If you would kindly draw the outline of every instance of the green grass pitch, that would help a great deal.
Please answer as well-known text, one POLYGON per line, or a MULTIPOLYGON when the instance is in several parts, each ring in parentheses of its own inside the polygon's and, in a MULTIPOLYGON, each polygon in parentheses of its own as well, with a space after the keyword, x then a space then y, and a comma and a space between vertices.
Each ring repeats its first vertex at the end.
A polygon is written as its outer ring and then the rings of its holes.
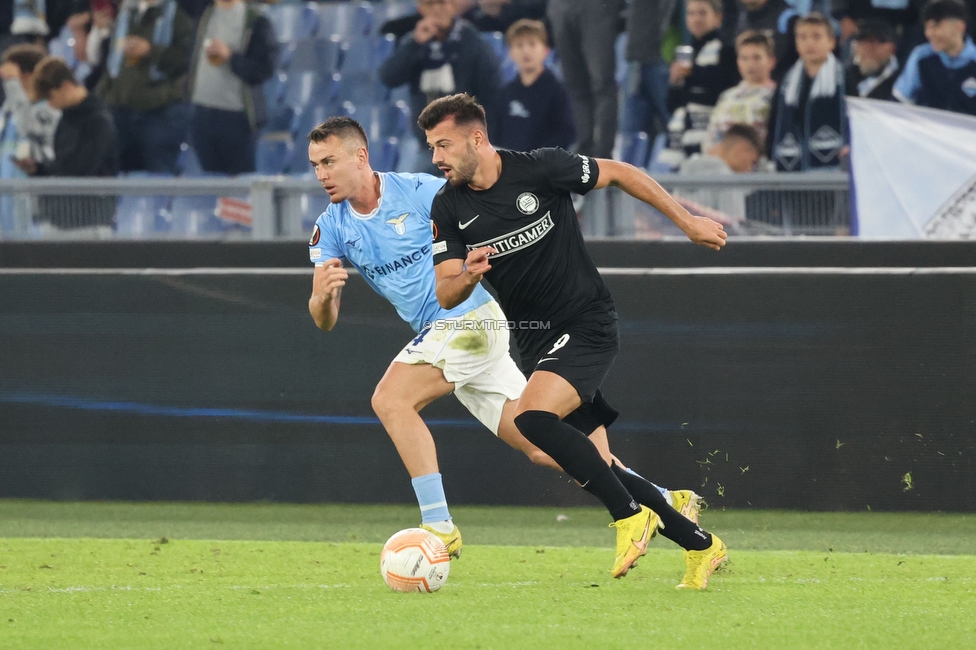
POLYGON ((973 647, 976 636, 976 515, 706 511, 701 522, 728 541, 732 565, 713 578, 707 593, 676 592, 683 569, 681 552, 660 536, 637 568, 621 581, 609 578, 613 538, 606 514, 597 509, 454 507, 451 511, 466 537, 463 557, 453 562, 448 585, 433 595, 390 592, 379 577, 378 558, 383 540, 399 529, 417 525, 415 506, 337 506, 0 502, 0 648, 632 648, 973 647))

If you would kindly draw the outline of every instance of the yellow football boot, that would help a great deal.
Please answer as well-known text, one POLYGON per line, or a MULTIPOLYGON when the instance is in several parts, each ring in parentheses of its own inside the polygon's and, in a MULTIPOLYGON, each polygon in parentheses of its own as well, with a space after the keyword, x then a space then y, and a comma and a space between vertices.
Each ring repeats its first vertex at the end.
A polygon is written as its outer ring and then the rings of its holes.
POLYGON ((684 556, 686 567, 686 573, 681 583, 676 586, 677 589, 684 589, 705 590, 710 576, 722 563, 727 561, 728 555, 725 543, 712 533, 712 543, 707 549, 700 551, 685 551, 684 556))
POLYGON ((421 524, 420 528, 432 533, 440 539, 446 546, 449 556, 456 559, 460 557, 462 549, 462 537, 458 527, 455 524, 453 530, 449 533, 441 533, 429 525, 421 524))
POLYGON ((628 518, 613 522, 610 526, 617 529, 615 561, 611 571, 614 578, 624 577, 635 564, 638 558, 644 555, 648 544, 651 538, 651 531, 657 529, 659 522, 658 516, 648 508, 641 506, 640 512, 628 518))
POLYGON ((696 524, 699 524, 699 515, 702 509, 702 497, 690 490, 671 490, 670 493, 672 500, 672 507, 682 515, 696 524))

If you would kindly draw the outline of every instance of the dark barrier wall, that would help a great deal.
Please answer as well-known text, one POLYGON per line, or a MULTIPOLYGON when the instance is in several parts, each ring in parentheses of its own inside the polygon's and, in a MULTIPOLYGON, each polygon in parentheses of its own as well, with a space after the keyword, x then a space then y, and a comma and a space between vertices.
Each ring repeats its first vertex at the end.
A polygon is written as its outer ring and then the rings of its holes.
MULTIPOLYGON (((0 273, 0 496, 69 499, 166 499, 413 502, 408 476, 369 407, 370 394, 389 361, 412 334, 391 309, 354 275, 344 295, 340 322, 332 334, 315 330, 306 310, 311 270, 297 269, 270 273, 0 273)), ((676 273, 607 276, 621 315, 622 350, 604 388, 624 416, 611 432, 612 448, 630 465, 662 485, 695 488, 714 505, 818 509, 976 510, 976 275, 964 272, 676 273)), ((482 430, 451 396, 429 407, 448 494, 454 503, 597 504, 565 478, 533 465, 482 430)))
MULTIPOLYGON (((588 241, 588 248, 596 264, 601 267, 851 267, 976 267, 976 243, 944 241, 870 241, 836 238, 809 239, 803 238, 736 239, 719 254, 686 241, 624 241, 604 240, 588 241)), ((228 242, 198 241, 170 242, 110 241, 79 244, 75 242, 0 242, 0 268, 194 268, 198 267, 291 268, 308 266, 307 248, 300 242, 228 242)))

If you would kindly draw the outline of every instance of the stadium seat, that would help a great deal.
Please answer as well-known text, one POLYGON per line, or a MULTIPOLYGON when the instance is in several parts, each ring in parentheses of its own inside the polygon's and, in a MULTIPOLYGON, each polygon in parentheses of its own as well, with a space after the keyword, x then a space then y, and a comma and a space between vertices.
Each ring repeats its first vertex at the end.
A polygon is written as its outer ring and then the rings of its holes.
POLYGON ((276 72, 269 80, 264 83, 263 90, 266 102, 270 113, 277 105, 283 101, 284 93, 287 82, 287 75, 282 72, 276 72))
POLYGON ((411 0, 388 0, 387 2, 377 5, 374 10, 374 30, 378 31, 381 26, 386 22, 411 15, 416 13, 416 3, 411 0))
POLYGON ((646 167, 648 160, 648 156, 650 147, 648 134, 643 132, 618 133, 616 137, 615 150, 615 159, 632 164, 640 168, 646 167))
POLYGON ((373 36, 343 43, 341 61, 339 69, 345 74, 373 73, 395 50, 395 40, 391 34, 386 36, 373 36))
MULTIPOLYGON (((171 200, 170 196, 145 196, 123 195, 118 198, 115 218, 117 235, 127 238, 135 238, 150 237, 164 228, 163 232, 168 232, 169 224, 162 218, 164 213, 168 208, 171 200)), ((148 174, 138 174, 142 177, 149 177, 154 175, 148 174)), ((137 174, 128 174, 128 178, 135 178, 137 174)))
POLYGON ((295 154, 295 146, 290 133, 275 133, 264 135, 258 140, 256 148, 256 171, 260 174, 266 174, 275 175, 287 173, 289 169, 295 154))
POLYGON ((359 2, 337 3, 322 3, 319 9, 319 16, 320 34, 324 36, 336 35, 345 40, 353 40, 368 36, 371 32, 373 25, 373 6, 367 2, 359 2))
POLYGON ((222 221, 216 215, 218 196, 178 196, 173 198, 168 214, 171 225, 169 231, 175 235, 187 237, 214 235, 222 233, 227 229, 222 221))
POLYGON ((338 84, 338 95, 342 100, 351 102, 355 105, 372 105, 387 101, 388 91, 386 87, 374 77, 372 73, 358 73, 347 75, 339 75, 338 84))
POLYGON ((379 136, 383 138, 400 138, 410 133, 411 115, 409 105, 405 102, 401 101, 393 102, 391 101, 380 106, 378 110, 378 126, 379 136))
POLYGON ((628 63, 626 60, 626 51, 628 39, 627 33, 625 32, 619 35, 615 43, 615 56, 616 60, 615 69, 615 78, 619 87, 624 87, 626 83, 628 70, 628 63))
POLYGON ((377 171, 389 172, 397 169, 400 153, 399 142, 397 138, 381 138, 377 140, 371 140, 369 148, 370 162, 372 168, 377 171))
POLYGON ((336 103, 337 99, 341 94, 340 81, 340 74, 335 74, 324 76, 316 72, 303 72, 289 76, 284 99, 284 104, 293 107, 297 112, 301 112, 304 108, 310 105, 327 105, 336 103))
POLYGON ((508 50, 505 41, 504 35, 500 32, 484 32, 481 34, 483 39, 492 49, 499 60, 502 83, 507 83, 516 77, 518 73, 517 65, 511 59, 508 55, 508 50))
POLYGON ((398 144, 399 150, 398 162, 395 171, 400 172, 414 172, 420 153, 420 146, 416 138, 411 134, 400 140, 398 144))
POLYGON ((338 71, 342 46, 338 37, 320 38, 305 39, 295 43, 287 64, 288 73, 315 72, 322 74, 338 71))
POLYGON ((313 2, 309 2, 302 4, 279 4, 268 7, 265 14, 273 26, 279 43, 286 44, 315 36, 319 28, 319 14, 317 4, 313 2))

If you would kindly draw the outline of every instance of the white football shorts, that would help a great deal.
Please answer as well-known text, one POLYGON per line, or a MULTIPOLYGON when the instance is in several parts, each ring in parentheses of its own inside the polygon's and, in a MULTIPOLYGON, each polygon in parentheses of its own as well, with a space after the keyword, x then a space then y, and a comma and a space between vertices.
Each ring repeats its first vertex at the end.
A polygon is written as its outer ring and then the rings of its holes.
POLYGON ((492 300, 460 317, 436 321, 408 343, 393 361, 408 364, 429 364, 443 371, 445 379, 455 385, 455 395, 471 414, 496 435, 506 400, 518 400, 526 384, 526 379, 510 355, 509 346, 510 337, 505 316, 497 302, 492 300))

